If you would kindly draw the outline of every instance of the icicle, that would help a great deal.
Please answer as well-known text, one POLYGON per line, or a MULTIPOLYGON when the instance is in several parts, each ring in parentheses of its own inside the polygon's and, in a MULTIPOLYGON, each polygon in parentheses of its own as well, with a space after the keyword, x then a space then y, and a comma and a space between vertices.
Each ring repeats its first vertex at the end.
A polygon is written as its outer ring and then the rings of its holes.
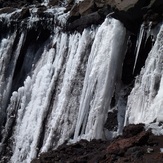
POLYGON ((145 43, 146 43, 148 39, 151 35, 151 31, 152 23, 151 21, 148 26, 148 28, 146 32, 146 39, 145 43))
POLYGON ((143 39, 144 33, 144 24, 142 24, 140 30, 139 36, 137 40, 136 47, 136 56, 133 69, 133 75, 136 67, 138 56, 140 51, 140 47, 143 39))
MULTIPOLYGON (((12 81, 12 74, 15 68, 14 69, 14 65, 12 68, 10 74, 6 74, 7 71, 9 67, 8 64, 11 64, 10 60, 12 55, 12 51, 11 50, 14 43, 15 38, 16 36, 16 32, 14 32, 14 34, 10 36, 9 36, 1 41, 0 46, 0 74, 1 72, 0 79, 0 102, 1 104, 0 109, 0 113, 4 112, 5 109, 7 104, 9 93, 10 95, 10 88, 12 81)), ((1 121, 0 124, 1 126, 1 121)))

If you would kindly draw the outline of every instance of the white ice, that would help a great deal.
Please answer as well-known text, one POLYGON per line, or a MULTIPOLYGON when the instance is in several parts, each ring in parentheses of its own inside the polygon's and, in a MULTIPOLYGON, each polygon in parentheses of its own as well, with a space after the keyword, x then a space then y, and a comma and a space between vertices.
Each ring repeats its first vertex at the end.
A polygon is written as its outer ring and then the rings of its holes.
POLYGON ((163 69, 163 25, 162 25, 158 34, 154 45, 150 53, 149 54, 145 64, 145 66, 141 71, 140 75, 138 76, 136 80, 135 85, 129 97, 128 98, 128 108, 126 114, 126 124, 131 123, 140 123, 142 122, 148 124, 152 122, 156 122, 163 121, 163 69))
POLYGON ((123 48, 125 40, 125 29, 119 21, 107 18, 103 24, 95 30, 95 28, 85 29, 82 34, 76 32, 72 34, 61 33, 58 29, 54 29, 54 35, 51 36, 51 41, 46 44, 41 57, 35 65, 33 65, 33 72, 26 79, 23 86, 13 93, 8 108, 8 120, 14 116, 16 119, 16 124, 12 138, 13 142, 13 154, 11 158, 11 163, 28 163, 40 153, 53 149, 73 137, 75 131, 74 141, 83 137, 87 139, 100 138, 103 136, 103 128, 110 103, 116 84, 120 79, 122 64, 124 56, 124 48, 123 48), (39 150, 40 136, 43 136, 42 145, 39 150), (11 113, 14 109, 17 110, 13 116, 11 113), (79 131, 81 126, 83 126, 82 132, 80 134, 79 131), (44 125, 44 135, 41 134, 44 125))
POLYGON ((94 35, 91 30, 85 30, 82 35, 78 33, 68 35, 64 33, 60 33, 57 29, 55 29, 53 39, 45 49, 39 61, 33 66, 34 70, 32 76, 27 78, 23 85, 18 91, 13 93, 8 110, 11 110, 11 108, 18 108, 17 118, 15 131, 13 137, 14 142, 13 151, 13 155, 10 162, 17 163, 25 163, 29 163, 32 159, 36 157, 39 151, 38 146, 42 129, 43 123, 47 115, 49 116, 46 129, 45 137, 43 145, 42 151, 46 151, 50 148, 48 144, 51 144, 53 148, 67 140, 74 131, 76 120, 76 116, 78 109, 78 101, 80 97, 80 93, 78 96, 72 95, 74 94, 80 92, 80 87, 72 92, 73 84, 76 79, 77 72, 81 69, 80 66, 82 62, 82 57, 87 54, 88 47, 90 46, 93 39, 94 35), (57 133, 59 133, 59 140, 53 142, 53 139, 57 139, 57 133), (52 109, 52 113, 48 115, 49 109, 52 109), (56 95, 52 96, 55 90, 56 95), (51 101, 53 96, 54 103, 51 101), (15 102, 17 104, 15 107, 15 102))
POLYGON ((136 67, 136 66, 139 54, 141 45, 142 45, 143 38, 145 33, 144 30, 144 24, 142 24, 140 30, 136 44, 136 52, 135 61, 133 69, 133 75, 136 67))
POLYGON ((0 44, 0 74, 1 72, 0 79, 0 104, 1 102, 0 111, 2 115, 3 113, 5 108, 6 108, 11 88, 12 81, 15 68, 16 63, 18 58, 23 41, 24 35, 24 33, 22 33, 16 50, 14 54, 12 51, 12 49, 16 35, 16 32, 14 32, 13 35, 9 36, 7 36, 7 38, 2 39, 1 43, 0 44), (10 74, 6 74, 9 73, 10 70, 10 74))
MULTIPOLYGON (((45 139, 45 144, 42 149, 42 152, 46 151, 53 146, 55 147, 63 143, 64 141, 69 139, 72 134, 73 134, 76 123, 78 111, 80 96, 80 94, 78 96, 74 96, 73 94, 79 92, 79 94, 81 91, 77 89, 82 89, 82 87, 80 87, 74 90, 76 92, 72 92, 78 71, 82 71, 82 64, 81 60, 87 55, 86 51, 91 43, 94 36, 94 32, 89 30, 84 30, 84 31, 81 36, 79 33, 78 33, 70 35, 67 41, 68 41, 68 56, 65 69, 65 73, 63 75, 63 81, 62 85, 59 86, 60 91, 58 92, 58 96, 54 101, 52 114, 50 116, 48 122, 48 126, 47 133, 45 139)), ((78 84, 80 85, 80 80, 79 78, 78 84)))
POLYGON ((116 84, 120 77, 121 73, 122 64, 124 55, 123 50, 125 39, 125 29, 122 24, 118 21, 113 19, 109 19, 107 18, 103 24, 99 28, 95 37, 90 56, 88 62, 84 84, 79 110, 77 124, 75 130, 74 140, 76 141, 81 138, 85 138, 89 140, 94 138, 98 139, 104 137, 103 125, 104 125, 106 119, 107 113, 110 108, 110 102, 113 95, 113 92, 116 86, 116 84))

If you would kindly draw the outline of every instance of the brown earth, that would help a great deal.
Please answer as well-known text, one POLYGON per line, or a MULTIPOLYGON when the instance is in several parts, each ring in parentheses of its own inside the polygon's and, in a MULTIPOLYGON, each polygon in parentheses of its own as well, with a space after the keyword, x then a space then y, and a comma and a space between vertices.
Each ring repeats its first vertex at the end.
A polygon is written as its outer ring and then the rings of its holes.
POLYGON ((56 150, 41 154, 38 159, 33 160, 32 163, 126 163, 124 162, 133 163, 162 163, 163 161, 163 153, 160 153, 160 148, 163 148, 163 136, 157 136, 153 135, 150 131, 145 131, 143 127, 143 123, 138 125, 130 125, 124 129, 124 134, 122 135, 110 142, 109 141, 95 140, 90 141, 90 142, 86 140, 81 140, 80 142, 70 145, 65 145, 67 144, 62 145, 56 150))

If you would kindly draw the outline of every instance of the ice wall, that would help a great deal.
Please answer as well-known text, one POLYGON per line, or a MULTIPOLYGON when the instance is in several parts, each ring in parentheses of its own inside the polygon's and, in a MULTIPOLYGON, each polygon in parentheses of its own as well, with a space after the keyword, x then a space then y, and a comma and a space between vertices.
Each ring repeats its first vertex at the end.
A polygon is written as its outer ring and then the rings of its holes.
POLYGON ((93 44, 88 62, 82 95, 80 103, 79 112, 75 132, 74 139, 77 139, 79 137, 90 139, 97 138, 104 138, 104 133, 103 128, 107 115, 108 110, 110 110, 110 103, 117 84, 120 84, 121 73, 122 65, 124 57, 124 52, 125 38, 126 34, 125 29, 120 22, 113 19, 106 19, 104 23, 103 23, 98 30, 93 44))
MULTIPOLYGON (((13 163, 28 163, 40 153, 53 149, 67 141, 71 140, 76 141, 82 138, 88 139, 99 138, 103 138, 104 134, 103 130, 103 126, 107 117, 107 113, 110 108, 110 101, 117 86, 115 85, 120 82, 122 64, 124 56, 126 33, 125 29, 119 21, 109 18, 107 18, 101 26, 88 28, 84 30, 81 34, 77 32, 71 33, 62 32, 59 28, 55 28, 49 38, 43 40, 40 35, 34 39, 44 41, 40 46, 33 46, 32 43, 27 43, 29 33, 23 33, 20 35, 16 32, 2 39, 0 44, 1 64, 0 68, 2 73, 0 82, 1 96, 1 101, 6 103, 6 107, 4 104, 4 114, 7 114, 6 122, 1 134, 0 152, 2 155, 2 161, 5 161, 6 156, 11 157, 10 161, 13 163), (23 86, 14 86, 14 92, 12 92, 13 80, 19 82, 17 79, 23 73, 25 79, 23 86), (8 63, 9 56, 13 56, 12 67, 12 71, 9 71, 7 63, 8 63), (8 52, 14 43, 16 49, 11 53, 8 52), (5 68, 9 73, 7 78, 3 77, 6 73, 5 68), (26 51, 22 51, 25 47, 26 51), (19 67, 20 62, 22 66, 19 67), (20 71, 19 73, 15 71, 20 71)), ((32 19, 28 28, 32 29, 32 19)), ((31 16, 36 22, 36 18, 31 16)))
POLYGON ((136 78, 135 85, 129 97, 128 98, 127 110, 126 115, 126 124, 131 123, 144 123, 148 124, 152 122, 161 121, 163 121, 163 109, 162 111, 163 103, 163 75, 162 77, 163 71, 163 25, 161 25, 160 29, 158 34, 154 45, 149 54, 144 67, 141 71, 139 76, 136 78))

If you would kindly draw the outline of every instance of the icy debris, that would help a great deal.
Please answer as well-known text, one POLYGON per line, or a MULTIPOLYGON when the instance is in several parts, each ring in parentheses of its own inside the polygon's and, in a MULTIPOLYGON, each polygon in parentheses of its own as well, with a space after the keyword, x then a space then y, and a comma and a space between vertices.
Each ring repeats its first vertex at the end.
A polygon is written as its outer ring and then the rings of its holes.
POLYGON ((31 14, 30 15, 28 23, 28 28, 34 27, 33 26, 34 24, 38 22, 43 20, 44 22, 46 18, 46 21, 49 21, 49 25, 51 24, 52 27, 53 25, 55 29, 56 25, 59 26, 64 27, 66 24, 68 17, 69 13, 64 13, 65 8, 63 7, 52 7, 54 8, 49 8, 43 12, 47 15, 48 19, 46 17, 42 18, 41 19, 38 15, 38 11, 37 13, 38 8, 31 8, 30 11, 31 14), (49 15, 51 17, 48 17, 48 13, 49 15))
POLYGON ((36 21, 37 23, 40 19, 37 14, 38 9, 36 8, 32 8, 28 11, 30 11, 30 15, 28 23, 28 28, 31 28, 36 21))
POLYGON ((151 130, 154 135, 163 135, 163 126, 158 124, 160 123, 158 122, 154 122, 152 123, 146 124, 145 127, 146 130, 151 130))
POLYGON ((147 153, 150 153, 154 151, 152 148, 147 148, 147 153))
POLYGON ((160 148, 160 153, 163 153, 163 148, 160 148))
MULTIPOLYGON (((64 10, 67 8, 63 7, 56 7, 47 8, 44 12, 43 10, 39 10, 39 7, 37 7, 33 5, 34 6, 29 6, 29 10, 30 16, 26 19, 21 20, 21 26, 24 26, 25 24, 25 27, 30 28, 34 26, 39 22, 44 21, 48 21, 49 27, 52 23, 52 26, 57 24, 57 26, 61 26, 63 27, 66 23, 68 18, 69 12, 65 13, 64 10), (45 16, 39 16, 40 12, 46 13, 43 15, 45 16)), ((12 23, 16 26, 19 21, 20 21, 19 19, 23 13, 23 9, 15 9, 10 13, 6 13, 0 14, 0 21, 7 25, 9 27, 11 24, 12 23)), ((26 9, 25 7, 24 9, 26 9)))

